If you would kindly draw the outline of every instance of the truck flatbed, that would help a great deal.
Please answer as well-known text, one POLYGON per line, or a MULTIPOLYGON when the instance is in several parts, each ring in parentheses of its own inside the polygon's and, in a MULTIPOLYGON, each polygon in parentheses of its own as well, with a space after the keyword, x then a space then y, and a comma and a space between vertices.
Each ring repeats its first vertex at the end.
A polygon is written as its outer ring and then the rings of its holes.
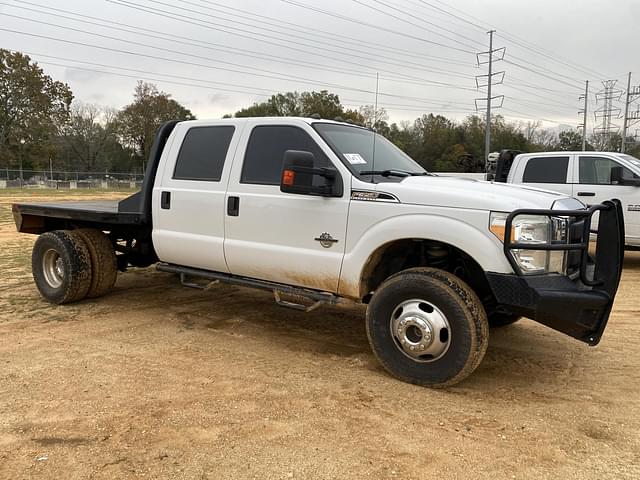
POLYGON ((144 224, 143 215, 137 212, 125 212, 119 211, 119 201, 69 201, 50 203, 24 203, 14 204, 12 208, 13 213, 19 232, 36 233, 50 221, 58 222, 62 221, 88 223, 107 226, 138 226, 144 224))

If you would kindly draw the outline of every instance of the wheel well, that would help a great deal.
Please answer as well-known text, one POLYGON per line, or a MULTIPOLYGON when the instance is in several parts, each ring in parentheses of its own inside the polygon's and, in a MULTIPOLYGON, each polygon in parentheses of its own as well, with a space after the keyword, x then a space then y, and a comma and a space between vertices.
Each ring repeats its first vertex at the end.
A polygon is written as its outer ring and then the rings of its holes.
POLYGON ((485 306, 492 309, 495 301, 483 269, 473 258, 457 247, 438 241, 422 239, 401 239, 386 244, 378 248, 369 258, 362 272, 360 283, 360 292, 365 292, 362 299, 363 303, 368 303, 374 291, 390 276, 403 270, 416 267, 429 267, 438 268, 452 273, 464 281, 473 289, 485 306))

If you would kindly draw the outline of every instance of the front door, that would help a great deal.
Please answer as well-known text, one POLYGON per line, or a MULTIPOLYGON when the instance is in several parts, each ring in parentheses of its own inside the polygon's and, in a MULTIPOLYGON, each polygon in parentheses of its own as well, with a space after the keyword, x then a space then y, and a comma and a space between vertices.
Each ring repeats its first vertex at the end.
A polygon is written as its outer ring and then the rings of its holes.
POLYGON ((624 212, 626 244, 640 245, 640 188, 632 185, 621 185, 612 180, 611 172, 614 167, 622 167, 623 178, 639 178, 634 173, 611 158, 591 154, 589 155, 580 155, 578 162, 578 182, 573 185, 574 191, 573 195, 584 203, 590 205, 601 203, 614 198, 619 199, 622 203, 624 212))
POLYGON ((338 168, 340 181, 351 178, 344 174, 344 166, 329 159, 334 155, 308 124, 301 122, 300 126, 282 125, 265 125, 263 120, 260 125, 249 123, 246 127, 242 144, 247 146, 244 158, 236 158, 228 188, 225 224, 226 232, 224 250, 229 270, 232 274, 332 292, 337 292, 345 245, 349 198, 349 185, 344 185, 342 198, 335 198, 285 193, 279 191, 284 153, 288 150, 308 151, 314 154, 316 167, 331 166, 338 168))

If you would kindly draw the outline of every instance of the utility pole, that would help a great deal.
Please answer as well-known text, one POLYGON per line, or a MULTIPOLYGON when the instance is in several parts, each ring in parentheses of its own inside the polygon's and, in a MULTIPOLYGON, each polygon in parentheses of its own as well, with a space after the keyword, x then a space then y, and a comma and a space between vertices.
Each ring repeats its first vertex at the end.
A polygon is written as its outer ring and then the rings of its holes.
POLYGON ((584 99, 584 107, 582 111, 579 111, 579 115, 581 113, 583 114, 582 133, 583 131, 582 140, 582 151, 586 151, 587 122, 588 100, 588 90, 589 82, 587 79, 585 82, 585 91, 584 95, 579 97, 579 99, 584 99))
POLYGON ((488 72, 487 95, 487 102, 485 136, 485 160, 487 160, 490 153, 491 127, 491 102, 492 78, 493 56, 493 35, 496 30, 489 30, 489 54, 488 72))
POLYGON ((614 88, 618 80, 607 80, 602 82, 604 88, 596 94, 596 101, 602 100, 603 106, 597 109, 594 113, 596 120, 601 119, 601 123, 594 128, 594 132, 600 137, 600 147, 610 149, 610 143, 612 131, 619 132, 619 126, 612 124, 612 118, 620 118, 621 108, 614 106, 613 101, 619 101, 624 91, 614 88))
POLYGON ((627 132, 629 127, 640 121, 640 107, 635 111, 630 113, 629 110, 631 103, 635 101, 640 95, 640 86, 631 87, 631 72, 629 72, 624 114, 623 121, 621 149, 621 153, 625 152, 627 137, 627 132))
POLYGON ((501 108, 504 100, 504 95, 492 96, 492 87, 503 83, 505 72, 493 72, 493 65, 494 62, 503 60, 506 49, 504 47, 493 49, 493 37, 495 30, 489 30, 489 50, 485 52, 481 52, 477 54, 477 60, 478 66, 488 63, 488 75, 476 75, 476 84, 478 89, 487 87, 487 94, 485 98, 480 98, 476 99, 476 110, 478 110, 478 102, 486 101, 486 115, 485 138, 485 165, 488 160, 491 143, 491 114, 492 106, 495 108, 501 108), (500 104, 495 106, 492 105, 495 99, 500 99, 500 104), (489 59, 480 61, 482 55, 487 55, 489 59), (486 77, 486 85, 478 80, 486 77), (500 79, 493 81, 496 76, 500 79), (499 53, 498 57, 493 55, 499 53))

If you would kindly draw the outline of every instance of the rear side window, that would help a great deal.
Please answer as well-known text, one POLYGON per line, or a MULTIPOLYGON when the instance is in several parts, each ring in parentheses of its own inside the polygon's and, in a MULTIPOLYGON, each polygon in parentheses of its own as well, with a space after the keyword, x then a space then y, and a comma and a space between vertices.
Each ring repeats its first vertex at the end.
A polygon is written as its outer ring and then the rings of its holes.
POLYGON ((212 126, 210 127, 194 127, 187 132, 179 152, 174 172, 173 179, 203 181, 220 181, 227 153, 235 130, 234 126, 212 126))
POLYGON ((569 157, 537 157, 529 159, 526 165, 523 177, 523 183, 549 183, 562 184, 566 183, 569 157))
POLYGON ((253 129, 248 144, 241 176, 241 183, 272 185, 279 185, 282 172, 284 153, 288 150, 299 150, 311 152, 315 157, 315 167, 326 167, 330 164, 329 160, 314 140, 303 130, 297 127, 289 126, 258 126, 253 129))

